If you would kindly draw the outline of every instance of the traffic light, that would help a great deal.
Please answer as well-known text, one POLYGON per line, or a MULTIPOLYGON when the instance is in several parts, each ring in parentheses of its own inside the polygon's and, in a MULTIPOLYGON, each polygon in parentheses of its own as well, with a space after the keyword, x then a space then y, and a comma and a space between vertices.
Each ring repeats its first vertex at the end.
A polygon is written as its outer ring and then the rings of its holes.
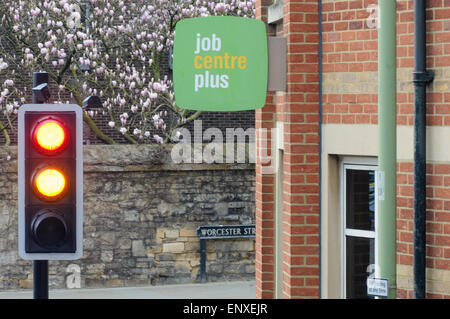
POLYGON ((19 107, 18 118, 18 197, 19 254, 23 259, 32 260, 69 260, 81 258, 82 252, 83 192, 82 121, 82 110, 78 105, 58 104, 30 104, 19 107))

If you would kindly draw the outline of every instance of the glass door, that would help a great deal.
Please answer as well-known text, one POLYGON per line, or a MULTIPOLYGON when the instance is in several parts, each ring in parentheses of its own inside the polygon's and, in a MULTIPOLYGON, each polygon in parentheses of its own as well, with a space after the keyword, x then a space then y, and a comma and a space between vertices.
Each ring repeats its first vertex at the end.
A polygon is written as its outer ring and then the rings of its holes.
POLYGON ((343 262, 343 283, 342 287, 343 291, 343 296, 348 299, 360 299, 373 298, 367 295, 367 289, 366 282, 368 274, 369 265, 375 264, 375 220, 376 216, 375 207, 375 178, 376 166, 352 165, 348 165, 344 164, 342 172, 342 214, 343 236, 342 240, 343 262))

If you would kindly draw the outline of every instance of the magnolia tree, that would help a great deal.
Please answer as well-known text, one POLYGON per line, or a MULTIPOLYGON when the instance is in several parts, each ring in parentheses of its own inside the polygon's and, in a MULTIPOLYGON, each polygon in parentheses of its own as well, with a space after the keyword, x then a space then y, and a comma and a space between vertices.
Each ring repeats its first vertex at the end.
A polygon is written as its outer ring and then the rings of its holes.
MULTIPOLYGON (((237 0, 210 1, 192 0, 119 0, 99 1, 94 0, 3 0, 0 5, 0 77, 1 83, 0 108, 4 115, 0 127, 8 145, 9 133, 13 129, 18 107, 30 97, 31 91, 28 87, 34 71, 44 71, 49 73, 50 83, 59 92, 51 92, 57 103, 77 102, 80 106, 85 96, 96 95, 101 98, 103 106, 98 112, 104 114, 109 126, 117 130, 131 143, 168 142, 176 133, 178 129, 197 118, 201 113, 179 109, 174 101, 173 84, 166 75, 162 74, 161 65, 173 45, 175 25, 180 19, 193 17, 215 15, 231 15, 252 18, 254 14, 254 0, 247 1, 237 0)), ((98 111, 85 111, 84 120, 98 137, 108 143, 114 143, 113 139, 100 130, 93 120, 98 111)))

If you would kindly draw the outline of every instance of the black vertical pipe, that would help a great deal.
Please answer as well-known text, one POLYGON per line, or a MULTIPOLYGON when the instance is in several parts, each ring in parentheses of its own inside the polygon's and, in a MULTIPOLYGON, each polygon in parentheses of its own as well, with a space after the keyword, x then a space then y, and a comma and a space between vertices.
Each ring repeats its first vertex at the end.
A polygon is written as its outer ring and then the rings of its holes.
POLYGON ((413 262, 414 284, 414 298, 423 300, 426 296, 426 85, 432 81, 432 75, 427 72, 426 67, 426 0, 414 0, 414 20, 415 24, 414 39, 415 44, 414 51, 415 55, 414 70, 415 113, 414 124, 414 255, 413 262))
MULTIPOLYGON (((33 260, 33 299, 48 299, 48 260, 33 260)), ((48 73, 44 72, 35 72, 33 75, 33 88, 44 83, 48 83, 48 73)), ((33 104, 38 104, 39 100, 33 90, 32 100, 33 104)))

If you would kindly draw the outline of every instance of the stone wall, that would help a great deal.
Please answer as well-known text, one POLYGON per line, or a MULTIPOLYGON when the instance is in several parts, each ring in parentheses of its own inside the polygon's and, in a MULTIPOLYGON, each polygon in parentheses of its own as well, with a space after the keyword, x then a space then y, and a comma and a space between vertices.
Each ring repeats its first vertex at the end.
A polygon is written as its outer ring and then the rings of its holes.
MULTIPOLYGON (((84 147, 84 252, 82 260, 70 261, 50 261, 50 288, 65 288, 68 276, 73 275, 68 266, 73 263, 81 268, 81 287, 102 287, 170 284, 198 282, 200 261, 199 241, 196 235, 196 228, 201 225, 232 224, 246 224, 255 223, 254 206, 254 189, 255 177, 253 164, 172 164, 170 158, 170 146, 143 145, 137 146, 122 145, 114 146, 89 145, 84 147), (229 208, 229 203, 238 201, 244 203, 243 208, 229 208)), ((0 154, 0 289, 32 288, 32 263, 21 259, 17 252, 17 156, 15 147, 2 147, 0 154), (8 154, 12 157, 9 161, 4 161, 8 154)), ((225 239, 207 241, 207 281, 246 280, 254 279, 254 239, 225 239)))

